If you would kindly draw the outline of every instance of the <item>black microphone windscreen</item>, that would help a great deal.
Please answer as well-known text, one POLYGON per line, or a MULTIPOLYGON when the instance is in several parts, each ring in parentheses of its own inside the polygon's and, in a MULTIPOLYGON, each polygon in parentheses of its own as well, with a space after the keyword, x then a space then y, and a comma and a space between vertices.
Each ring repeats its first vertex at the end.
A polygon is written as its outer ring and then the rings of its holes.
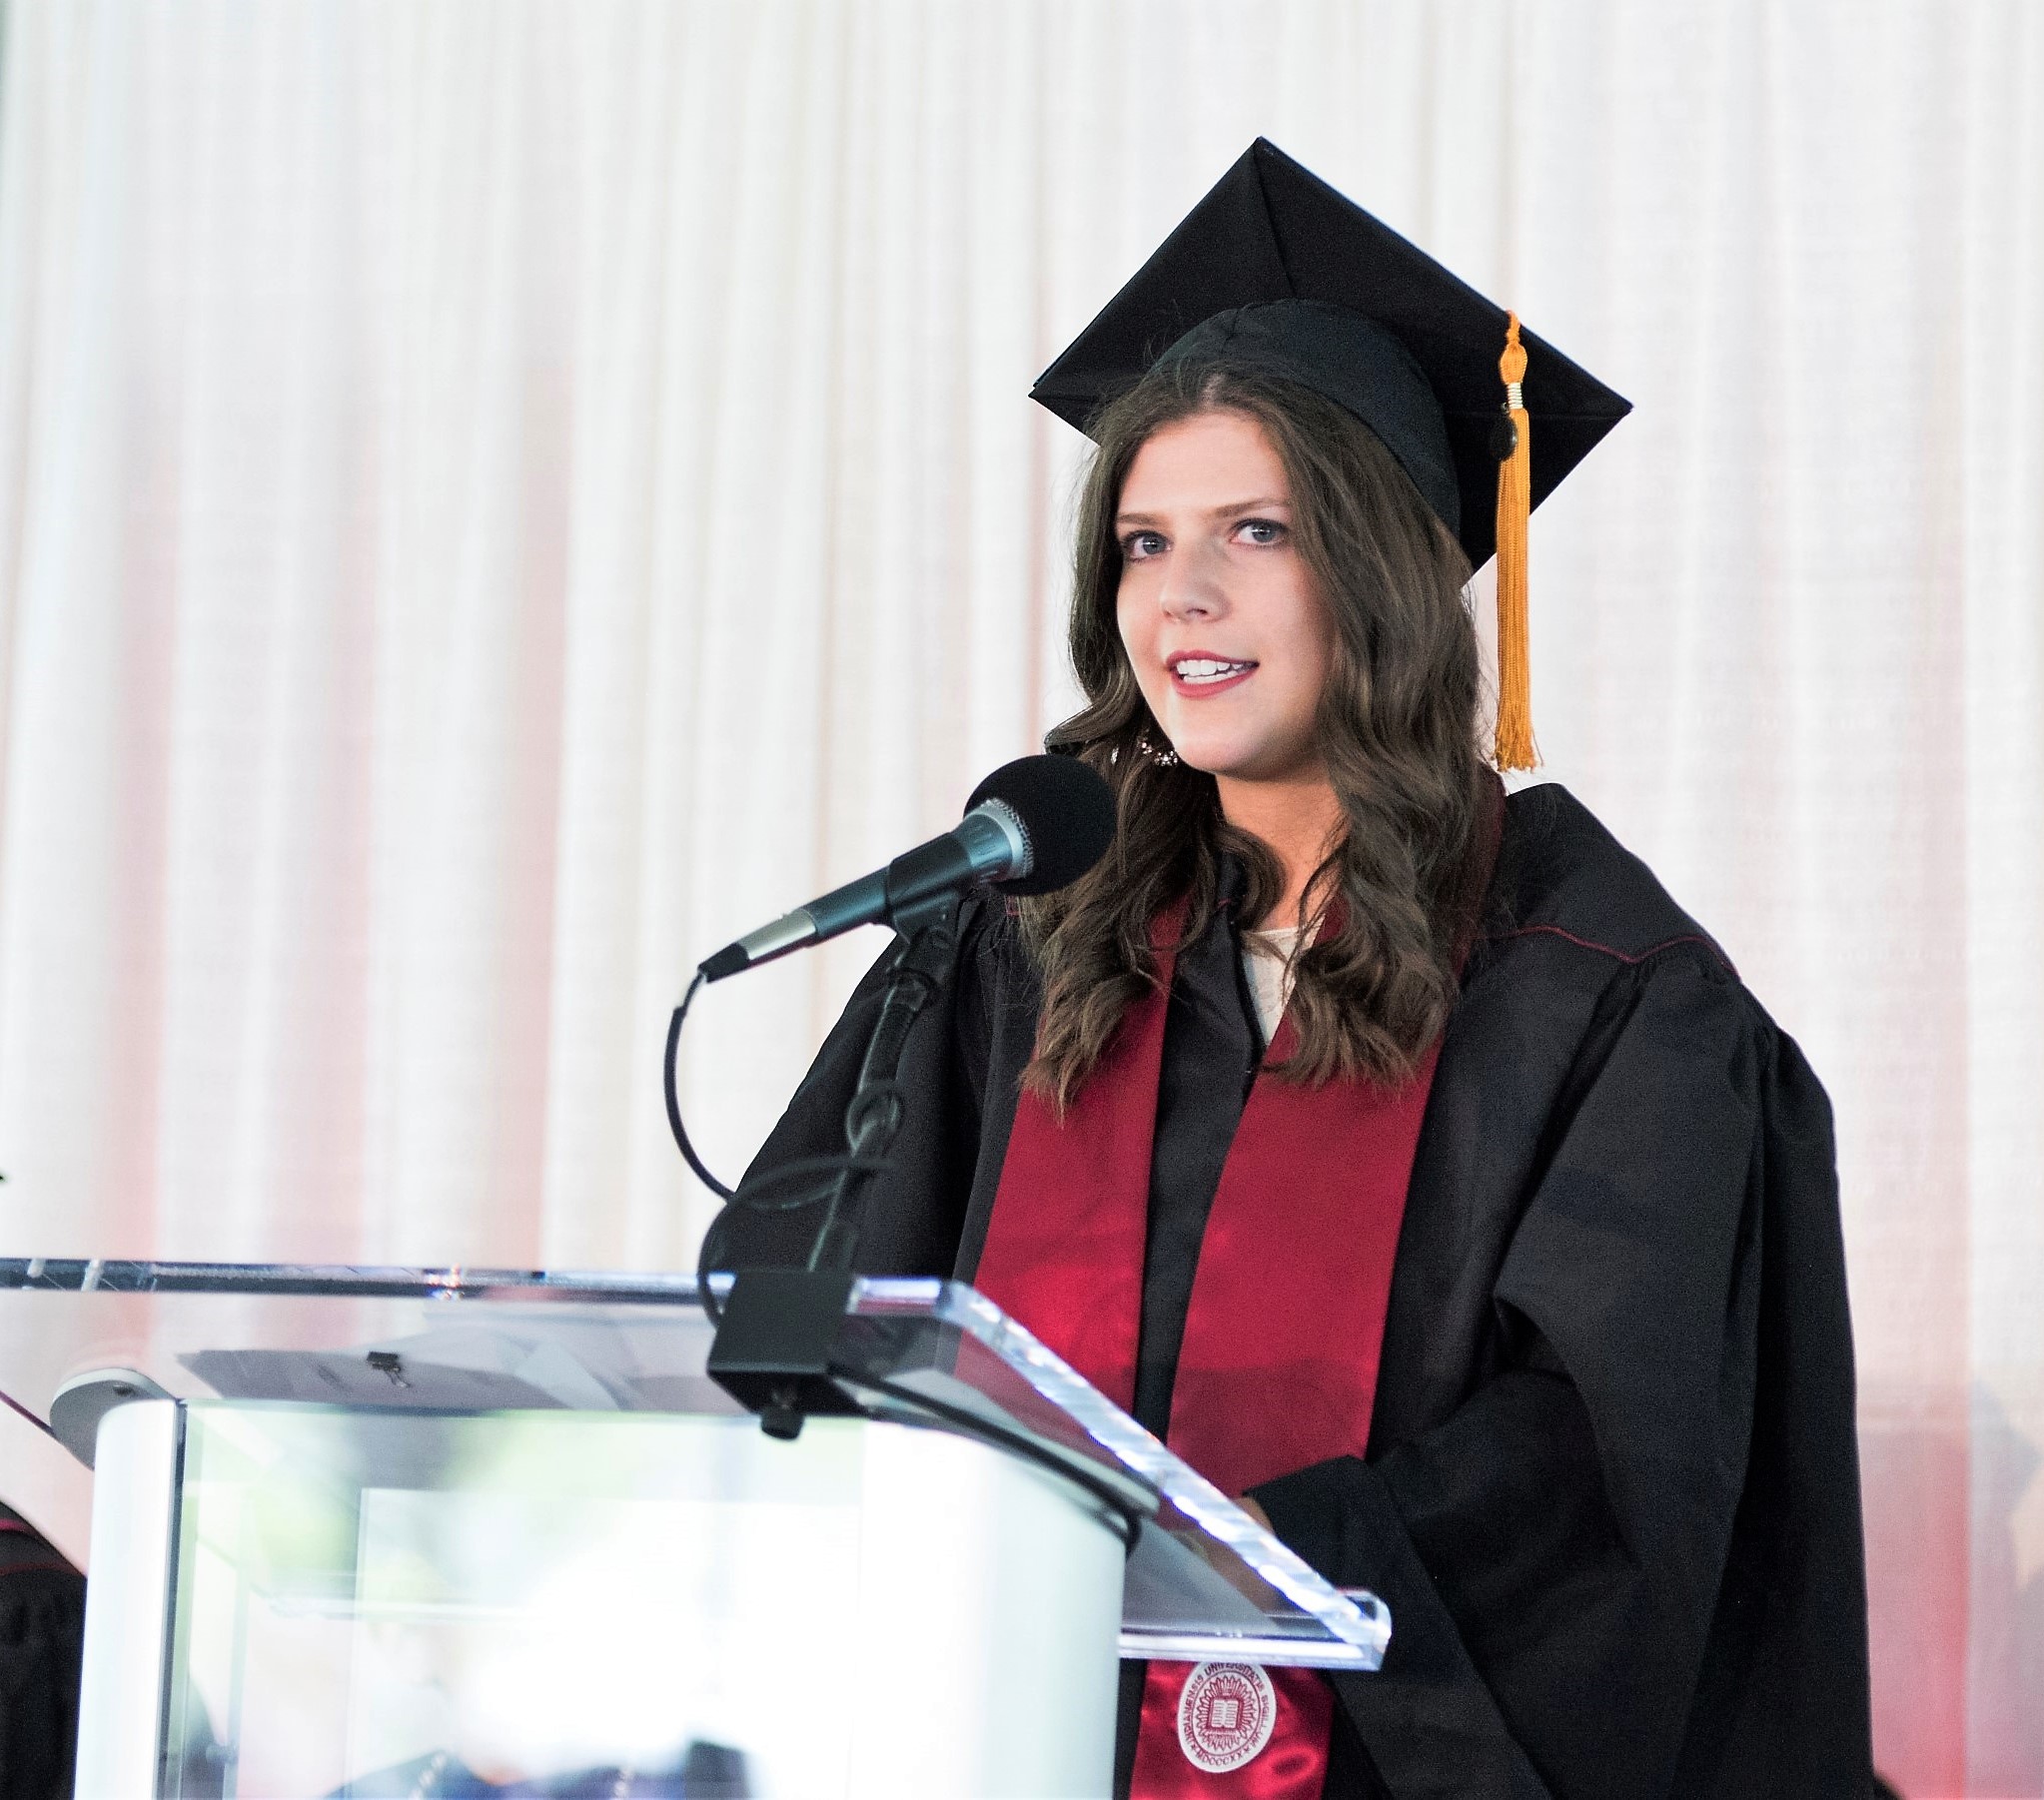
POLYGON ((994 884, 1006 892, 1024 895, 1052 892, 1077 880, 1097 863, 1112 840, 1116 823, 1114 798, 1105 780, 1091 767, 1072 756, 1041 754, 1012 761, 988 775, 971 795, 966 811, 996 798, 1011 808, 1022 822, 1034 859, 1029 874, 994 884))

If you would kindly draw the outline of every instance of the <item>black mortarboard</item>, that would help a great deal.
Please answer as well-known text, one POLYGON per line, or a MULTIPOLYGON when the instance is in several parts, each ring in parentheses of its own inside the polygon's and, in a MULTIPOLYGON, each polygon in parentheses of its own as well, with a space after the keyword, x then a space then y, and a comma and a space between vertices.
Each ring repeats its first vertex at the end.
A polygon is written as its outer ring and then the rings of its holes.
POLYGON ((1510 748, 1505 712, 1524 703, 1524 519, 1631 407, 1413 245, 1260 137, 1034 386, 1032 398, 1083 431, 1101 406, 1166 358, 1222 353, 1297 382, 1343 407, 1371 427, 1479 567, 1498 549, 1501 519, 1508 537, 1500 568, 1502 765, 1525 766, 1533 760, 1530 720, 1515 720, 1510 748))
MULTIPOLYGON (((1035 385, 1031 397, 1081 430, 1101 405, 1170 353, 1224 351, 1297 381, 1355 414, 1376 432, 1479 566, 1493 554, 1499 455, 1494 440, 1503 401, 1497 363, 1507 335, 1508 313, 1264 139, 1257 140, 1035 385), (1323 303, 1309 308, 1267 306, 1283 300, 1323 303), (1444 444, 1454 467, 1440 467, 1444 444)), ((1528 331, 1524 402, 1534 427, 1530 501, 1536 506, 1630 408, 1623 399, 1528 331)))

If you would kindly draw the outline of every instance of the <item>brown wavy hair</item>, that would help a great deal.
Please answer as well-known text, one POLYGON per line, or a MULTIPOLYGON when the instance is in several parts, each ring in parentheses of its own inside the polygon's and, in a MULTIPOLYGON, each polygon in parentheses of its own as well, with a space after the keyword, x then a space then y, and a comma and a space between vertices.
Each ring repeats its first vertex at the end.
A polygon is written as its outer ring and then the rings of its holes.
POLYGON ((1238 857, 1249 875, 1241 922, 1260 924, 1284 892, 1282 867, 1268 846, 1224 820, 1213 776, 1158 757, 1166 742, 1140 691, 1115 619, 1123 559, 1114 520, 1135 453, 1160 428, 1208 411, 1234 411, 1259 424, 1287 471, 1295 541, 1334 624, 1331 668, 1318 708, 1318 744, 1346 819, 1346 834, 1312 878, 1300 922, 1327 906, 1328 930, 1298 954, 1291 1011, 1299 1042, 1282 1073, 1305 1083, 1359 1075, 1389 1085, 1406 1079, 1443 1027, 1456 994, 1456 949, 1471 925, 1488 773, 1478 745, 1479 647, 1463 591, 1472 573, 1465 554, 1376 436, 1345 410, 1301 387, 1224 358, 1185 360, 1151 372, 1091 422, 1097 449, 1082 490, 1075 539, 1070 651, 1087 706, 1048 734, 1046 747, 1079 755, 1106 778, 1117 796, 1118 834, 1103 861, 1071 888, 1021 903, 1022 931, 1043 975, 1044 1007, 1026 1084, 1062 1110, 1105 1054, 1131 1004, 1159 980, 1151 926, 1174 901, 1187 901, 1186 935, 1203 930, 1218 902, 1223 854, 1238 857))

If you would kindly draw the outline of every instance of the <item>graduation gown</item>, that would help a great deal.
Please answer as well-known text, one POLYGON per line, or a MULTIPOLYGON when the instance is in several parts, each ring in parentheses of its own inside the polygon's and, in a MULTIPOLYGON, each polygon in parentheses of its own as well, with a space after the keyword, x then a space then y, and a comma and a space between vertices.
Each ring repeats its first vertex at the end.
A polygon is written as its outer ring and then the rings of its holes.
POLYGON ((72 1792, 81 1669, 85 1581, 82 1574, 8 1508, 0 1507, 0 1800, 65 1800, 72 1792))
MULTIPOLYGON (((1320 1462, 1255 1489, 1280 1536, 1335 1583, 1373 1588, 1392 1608, 1393 1642, 1380 1672, 1330 1677, 1338 1699, 1326 1794, 1628 1800, 1646 1796, 1864 1796, 1870 1783, 1865 1607, 1849 1333, 1828 1103, 1793 1042, 1770 1022, 1713 943, 1565 789, 1545 784, 1506 801, 1497 866, 1434 1077, 1399 1236, 1367 1455, 1320 1462)), ((858 1263, 868 1273, 974 1276, 1041 1005, 1035 972, 997 896, 964 909, 957 976, 917 1027, 905 1059, 906 1121, 870 1202, 858 1263)), ((1158 1431, 1204 1216, 1228 1133, 1225 1011, 1208 957, 1180 975, 1167 1032, 1145 1272, 1137 1411, 1158 1431)), ((842 1117, 884 985, 885 956, 856 992, 752 1170, 842 1150, 842 1117)), ((799 1261, 813 1222, 803 1213, 733 1219, 729 1267, 799 1261)))

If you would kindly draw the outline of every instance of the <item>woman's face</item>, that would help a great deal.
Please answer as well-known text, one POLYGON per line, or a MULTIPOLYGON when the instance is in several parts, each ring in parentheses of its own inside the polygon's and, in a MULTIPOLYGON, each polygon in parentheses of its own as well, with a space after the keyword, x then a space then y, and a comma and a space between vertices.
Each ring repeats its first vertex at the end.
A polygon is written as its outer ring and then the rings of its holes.
POLYGON ((1324 776, 1314 718, 1331 659, 1332 637, 1326 610, 1293 538, 1293 508, 1283 464, 1258 422, 1242 413, 1213 410, 1161 428, 1138 450, 1123 486, 1115 525, 1124 558, 1116 605, 1120 635, 1150 709, 1183 762, 1223 780, 1291 782, 1324 776))

